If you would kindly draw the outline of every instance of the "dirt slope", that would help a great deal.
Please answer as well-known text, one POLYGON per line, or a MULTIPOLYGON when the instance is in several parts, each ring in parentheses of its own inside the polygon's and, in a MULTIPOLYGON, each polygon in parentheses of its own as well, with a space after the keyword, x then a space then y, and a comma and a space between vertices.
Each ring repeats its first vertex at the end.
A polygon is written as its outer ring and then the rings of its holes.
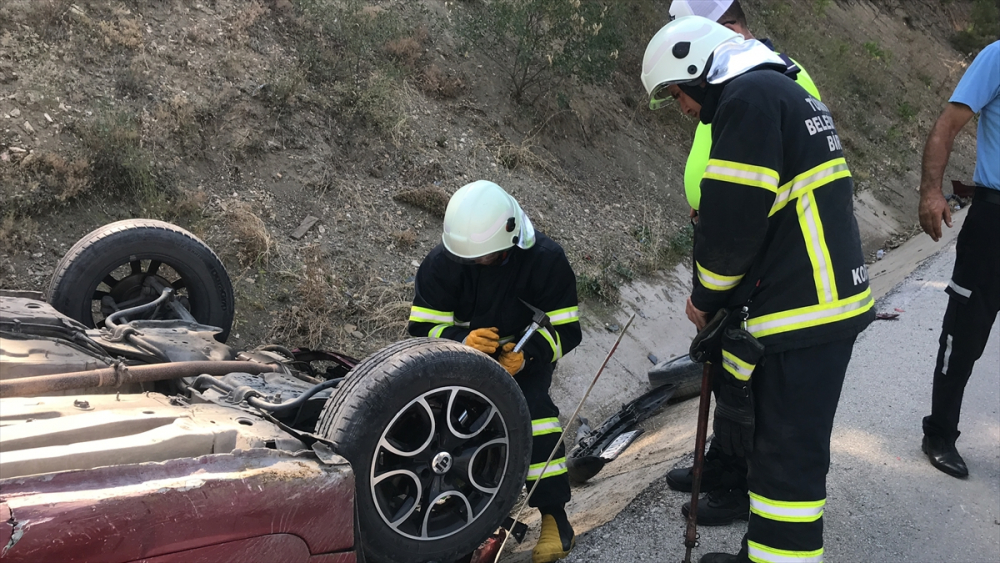
MULTIPOLYGON (((55 262, 76 239, 104 222, 131 217, 164 218, 191 229, 221 253, 234 279, 238 313, 233 342, 248 347, 266 340, 324 346, 361 356, 402 335, 416 264, 438 240, 441 212, 447 195, 471 179, 494 179, 517 196, 538 226, 566 246, 590 314, 600 320, 602 301, 616 305, 619 286, 670 268, 690 249, 681 176, 694 124, 671 108, 653 114, 645 108, 636 66, 647 39, 665 20, 667 2, 640 0, 625 4, 622 51, 610 80, 596 85, 570 80, 529 106, 513 102, 500 68, 461 36, 459 22, 482 6, 480 2, 316 0, 177 0, 162 2, 87 0, 8 0, 0 6, 0 277, 2 287, 44 290, 55 262), (322 9, 351 16, 358 34, 330 34, 322 9), (289 236, 308 214, 320 219, 300 241, 289 236), (390 25, 365 27, 392 17, 390 25)), ((969 25, 973 1, 870 2, 802 0, 744 2, 753 29, 807 66, 835 115, 858 188, 858 213, 868 253, 912 234, 920 151, 929 128, 968 60, 950 45, 949 36, 969 25)), ((973 126, 959 138, 948 176, 970 180, 974 158, 973 126)))

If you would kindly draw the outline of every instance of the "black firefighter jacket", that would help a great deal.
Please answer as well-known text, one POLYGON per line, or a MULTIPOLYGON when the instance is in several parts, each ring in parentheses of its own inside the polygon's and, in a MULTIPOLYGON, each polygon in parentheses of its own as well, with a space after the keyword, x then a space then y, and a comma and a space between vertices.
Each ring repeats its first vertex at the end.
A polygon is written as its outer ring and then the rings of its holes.
POLYGON ((449 258, 442 244, 434 248, 421 263, 415 279, 415 294, 407 331, 414 336, 440 337, 462 342, 472 329, 497 327, 502 343, 517 341, 532 322, 532 312, 521 300, 547 313, 555 332, 542 328, 529 339, 523 349, 528 370, 534 362, 555 362, 579 344, 582 338, 579 318, 575 276, 562 248, 547 236, 538 231, 535 244, 529 249, 512 248, 502 262, 492 265, 461 264, 449 258))
POLYGON ((702 198, 695 238, 696 280, 692 295, 693 305, 711 315, 720 308, 749 306, 747 329, 764 344, 769 354, 855 336, 875 318, 857 223, 853 211, 853 182, 828 108, 785 75, 765 67, 742 74, 723 85, 712 120, 713 143, 708 166, 701 183, 702 198))

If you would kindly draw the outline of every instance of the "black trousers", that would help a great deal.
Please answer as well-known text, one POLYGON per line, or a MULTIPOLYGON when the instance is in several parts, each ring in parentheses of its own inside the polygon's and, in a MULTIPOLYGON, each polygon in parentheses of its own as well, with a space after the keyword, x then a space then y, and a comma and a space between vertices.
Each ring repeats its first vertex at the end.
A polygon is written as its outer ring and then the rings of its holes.
POLYGON ((950 297, 944 317, 933 381, 931 414, 923 419, 924 434, 953 441, 959 436, 958 426, 964 391, 976 361, 981 357, 1000 308, 1000 203, 987 202, 980 192, 985 189, 979 187, 957 240, 955 264, 952 277, 946 290, 950 297))
POLYGON ((528 500, 529 506, 537 507, 562 506, 570 500, 570 488, 565 459, 565 447, 559 440, 562 430, 558 417, 560 411, 549 395, 555 364, 540 364, 536 362, 527 366, 523 371, 513 377, 524 395, 532 420, 532 447, 529 470, 526 485, 529 491, 538 482, 537 487, 528 500), (549 455, 558 443, 558 450, 543 474, 542 470, 549 455))
POLYGON ((854 337, 806 348, 767 355, 751 377, 755 409, 754 450, 748 457, 748 481, 751 509, 747 533, 739 558, 744 563, 752 556, 758 562, 785 561, 820 561, 823 553, 823 512, 826 496, 826 478, 830 461, 830 441, 835 413, 855 341, 854 337))

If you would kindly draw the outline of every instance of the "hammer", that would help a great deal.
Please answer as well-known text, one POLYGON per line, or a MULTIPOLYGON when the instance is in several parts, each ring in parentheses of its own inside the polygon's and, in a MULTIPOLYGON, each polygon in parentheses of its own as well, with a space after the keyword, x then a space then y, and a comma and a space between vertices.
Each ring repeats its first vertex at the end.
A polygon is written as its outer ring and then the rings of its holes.
POLYGON ((520 352, 523 347, 532 335, 539 329, 543 327, 554 333, 555 331, 547 314, 539 309, 529 304, 522 299, 519 299, 525 306, 531 310, 533 314, 532 321, 525 333, 518 342, 513 349, 514 353, 520 352))

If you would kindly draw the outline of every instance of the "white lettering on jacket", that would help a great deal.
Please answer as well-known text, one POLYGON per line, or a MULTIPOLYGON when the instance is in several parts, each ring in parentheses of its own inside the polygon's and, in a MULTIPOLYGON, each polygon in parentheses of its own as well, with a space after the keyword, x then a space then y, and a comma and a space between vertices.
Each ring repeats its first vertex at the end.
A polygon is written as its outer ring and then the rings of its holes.
POLYGON ((812 109, 820 114, 803 121, 810 136, 820 133, 829 131, 833 132, 826 136, 829 151, 832 152, 842 151, 842 145, 836 130, 828 107, 811 96, 803 99, 812 109))
POLYGON ((863 265, 857 268, 852 269, 852 273, 853 283, 856 286, 867 281, 868 277, 867 267, 863 265))
POLYGON ((819 132, 829 131, 835 129, 831 116, 826 114, 808 118, 805 122, 806 127, 810 135, 814 135, 819 132))

